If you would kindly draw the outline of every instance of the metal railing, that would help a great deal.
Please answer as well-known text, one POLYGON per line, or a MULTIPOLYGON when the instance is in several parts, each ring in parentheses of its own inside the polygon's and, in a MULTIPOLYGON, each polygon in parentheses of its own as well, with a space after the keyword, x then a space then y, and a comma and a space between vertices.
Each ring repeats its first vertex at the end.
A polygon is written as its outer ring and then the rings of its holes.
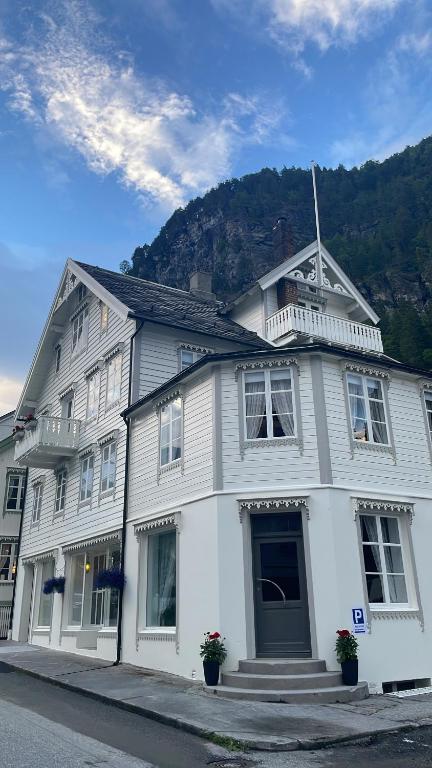
POLYGON ((0 639, 7 639, 8 635, 12 608, 11 604, 0 604, 0 639))
POLYGON ((291 332, 298 332, 313 337, 320 338, 340 344, 350 346, 369 351, 382 352, 383 348, 380 329, 371 326, 313 310, 293 304, 290 304, 269 317, 266 322, 266 336, 271 342, 279 339, 291 332))

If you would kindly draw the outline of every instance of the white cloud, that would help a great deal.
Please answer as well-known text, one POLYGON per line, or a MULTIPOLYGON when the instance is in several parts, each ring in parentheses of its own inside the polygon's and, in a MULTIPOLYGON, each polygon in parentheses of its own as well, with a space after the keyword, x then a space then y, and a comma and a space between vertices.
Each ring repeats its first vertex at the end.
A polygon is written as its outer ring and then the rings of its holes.
POLYGON ((0 45, 0 65, 1 87, 9 92, 9 107, 43 128, 48 128, 60 140, 80 153, 92 171, 102 175, 116 173, 122 183, 145 197, 158 201, 169 209, 183 204, 188 198, 204 191, 230 173, 233 156, 245 141, 264 142, 277 130, 282 114, 280 108, 275 118, 258 97, 254 97, 248 110, 241 101, 229 97, 214 113, 200 112, 188 96, 176 92, 159 81, 149 80, 138 73, 129 55, 115 51, 109 41, 103 40, 98 32, 97 20, 81 0, 68 0, 49 16, 37 17, 28 26, 33 34, 23 41, 3 40, 0 45))
MULTIPOLYGON (((243 19, 256 25, 265 30, 272 40, 290 51, 300 58, 307 42, 315 43, 321 50, 326 50, 331 46, 357 42, 358 38, 366 37, 375 33, 378 25, 383 23, 399 4, 407 0, 211 0, 216 9, 241 15, 243 19)), ((311 74, 303 61, 301 66, 306 69, 306 74, 311 74)))
POLYGON ((415 54, 419 56, 422 56, 427 53, 432 49, 432 31, 430 30, 423 33, 415 33, 415 32, 402 35, 398 44, 400 50, 415 54))
POLYGON ((15 409, 19 399, 23 386, 23 382, 16 379, 9 378, 5 376, 0 375, 0 415, 3 415, 15 409))

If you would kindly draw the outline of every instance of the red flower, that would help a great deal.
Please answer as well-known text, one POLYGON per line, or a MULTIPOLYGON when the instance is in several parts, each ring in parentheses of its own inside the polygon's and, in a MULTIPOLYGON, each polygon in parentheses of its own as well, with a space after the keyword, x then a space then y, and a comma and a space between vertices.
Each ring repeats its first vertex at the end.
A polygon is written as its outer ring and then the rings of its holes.
POLYGON ((337 633, 339 636, 340 637, 345 638, 350 636, 351 634, 351 632, 349 630, 345 629, 341 630, 338 630, 337 633))
POLYGON ((217 639, 221 637, 220 633, 216 631, 210 634, 209 635, 209 640, 212 640, 217 639))

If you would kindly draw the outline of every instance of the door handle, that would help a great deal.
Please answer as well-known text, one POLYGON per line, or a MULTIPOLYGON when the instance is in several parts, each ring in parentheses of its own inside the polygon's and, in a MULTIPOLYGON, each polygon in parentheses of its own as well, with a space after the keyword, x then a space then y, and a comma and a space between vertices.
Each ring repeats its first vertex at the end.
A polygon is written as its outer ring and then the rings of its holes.
POLYGON ((275 582, 269 579, 259 578, 255 579, 259 582, 266 582, 271 584, 277 588, 281 594, 284 602, 286 602, 286 597, 283 591, 279 585, 275 582))

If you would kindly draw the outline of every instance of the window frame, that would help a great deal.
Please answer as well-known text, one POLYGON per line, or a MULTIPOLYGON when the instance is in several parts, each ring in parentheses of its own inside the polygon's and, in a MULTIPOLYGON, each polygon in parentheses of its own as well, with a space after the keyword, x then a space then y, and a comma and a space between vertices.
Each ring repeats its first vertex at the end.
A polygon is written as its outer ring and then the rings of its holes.
POLYGON ((55 574, 55 569, 56 565, 54 557, 50 557, 40 561, 37 564, 37 570, 35 582, 35 592, 34 609, 32 625, 33 630, 49 631, 50 633, 52 627, 53 605, 54 594, 44 595, 43 593, 44 575, 44 568, 48 563, 52 566, 53 577, 55 574), (39 624, 42 601, 50 604, 50 624, 39 624))
POLYGON ((75 314, 71 320, 72 326, 71 351, 71 358, 75 357, 87 349, 89 324, 89 308, 86 304, 75 314), (81 321, 81 333, 80 330, 80 319, 81 321))
POLYGON ((366 449, 370 448, 374 450, 389 452, 394 454, 394 443, 387 389, 388 381, 387 377, 374 376, 372 372, 351 370, 347 369, 344 376, 344 382, 346 405, 350 440, 352 446, 359 446, 366 449), (362 440, 354 437, 353 420, 350 397, 356 395, 350 395, 349 388, 349 376, 360 378, 362 387, 362 398, 365 405, 366 417, 366 424, 369 434, 373 435, 372 422, 370 408, 370 400, 367 391, 367 381, 380 382, 382 397, 378 402, 382 402, 384 411, 386 432, 388 443, 380 443, 373 440, 362 440))
MULTIPOLYGON (((93 451, 90 451, 80 456, 79 488, 78 497, 78 503, 79 507, 91 504, 93 495, 95 472, 95 457, 93 451), (90 463, 91 461, 91 466, 92 474, 90 488, 90 493, 83 498, 82 497, 83 468, 85 463, 87 463, 87 472, 89 471, 90 463)), ((88 491, 88 481, 86 478, 86 488, 88 491)))
POLYGON ((118 352, 106 361, 106 380, 105 403, 105 409, 108 410, 114 407, 120 402, 121 398, 122 374, 122 370, 123 356, 121 352, 118 352), (118 364, 119 379, 118 384, 118 396, 114 398, 115 391, 113 386, 113 396, 111 400, 109 395, 110 391, 110 367, 117 362, 118 364))
POLYGON ((158 410, 158 475, 172 468, 179 466, 183 467, 184 457, 184 399, 181 393, 177 393, 168 400, 160 404, 158 410), (170 458, 168 462, 162 463, 162 449, 166 445, 162 446, 162 428, 166 425, 162 425, 162 414, 165 409, 170 409, 170 418, 168 423, 169 429, 169 441, 168 446, 170 458), (173 446, 173 432, 172 430, 173 422, 180 420, 180 455, 174 459, 172 458, 173 446), (180 406, 180 415, 177 419, 172 419, 172 408, 177 401, 180 406))
POLYGON ((31 523, 31 527, 35 527, 39 525, 41 516, 43 496, 43 481, 38 481, 33 483, 33 497, 32 506, 31 523))
POLYGON ((100 589, 93 588, 94 569, 96 559, 102 557, 104 561, 102 565, 104 570, 112 566, 115 552, 118 556, 118 562, 120 562, 121 544, 119 539, 102 545, 90 546, 79 552, 69 554, 67 565, 67 571, 69 575, 67 582, 67 596, 66 625, 68 629, 77 631, 93 629, 98 630, 109 629, 116 632, 118 621, 118 608, 119 604, 117 601, 117 615, 115 621, 110 622, 110 613, 112 594, 116 592, 118 601, 118 592, 107 587, 100 589), (73 603, 74 573, 75 563, 80 560, 82 564, 81 598, 80 621, 73 622, 73 603), (91 623, 94 593, 100 594, 102 603, 102 623, 91 623), (90 563, 90 570, 86 571, 86 563, 90 563))
MULTIPOLYGON (((0 540, 0 561, 2 556, 9 558, 8 573, 8 579, 0 579, 0 585, 6 585, 10 584, 14 582, 14 566, 16 565, 17 541, 12 539, 8 540, 4 539, 0 540), (2 555, 2 548, 6 546, 11 546, 11 553, 2 555)), ((6 566, 1 569, 5 570, 6 566)))
POLYGON ((428 445, 432 461, 432 389, 423 385, 421 393, 421 400, 427 436, 428 445), (429 410, 427 403, 429 402, 431 406, 429 410))
POLYGON ((412 589, 410 582, 410 571, 405 552, 406 543, 403 534, 400 516, 385 511, 379 512, 363 511, 359 514, 360 532, 360 536, 362 551, 362 564, 364 577, 375 573, 381 577, 384 602, 371 602, 366 588, 366 592, 369 606, 372 611, 377 610, 385 610, 404 611, 412 607, 413 600, 412 589), (407 602, 391 602, 390 595, 389 578, 393 575, 402 575, 404 578, 407 597, 407 602), (381 570, 376 572, 366 571, 363 546, 373 546, 378 548, 381 570), (385 548, 397 548, 400 552, 402 563, 402 571, 393 573, 388 570, 385 553, 385 548), (381 520, 385 518, 396 520, 399 542, 385 542, 383 538, 381 520), (361 524, 364 517, 374 518, 377 532, 377 541, 370 542, 363 539, 361 524))
POLYGON ((6 469, 6 478, 3 511, 3 515, 10 514, 22 514, 25 503, 26 481, 26 471, 10 467, 6 469), (11 478, 18 479, 17 502, 20 501, 20 506, 13 509, 8 508, 8 498, 9 484, 11 478))
MULTIPOLYGON (((112 439, 100 445, 100 469, 99 492, 100 497, 102 498, 109 495, 114 494, 116 485, 117 463, 117 449, 118 447, 117 440, 112 439), (102 487, 104 478, 103 475, 103 469, 105 464, 110 464, 110 460, 114 450, 114 461, 113 480, 112 485, 104 489, 102 487), (107 460, 104 460, 104 453, 108 450, 109 452, 109 456, 107 460)), ((109 478, 109 472, 107 476, 109 478)))
POLYGON ((100 336, 107 334, 109 325, 109 307, 106 303, 101 300, 100 303, 100 336))
POLYGON ((179 587, 179 569, 181 522, 181 511, 173 513, 173 514, 135 525, 135 533, 138 543, 138 588, 136 592, 136 638, 138 643, 140 638, 146 638, 156 637, 170 641, 178 641, 181 593, 179 587), (147 624, 147 600, 148 574, 149 536, 159 533, 167 533, 172 531, 176 532, 175 555, 176 559, 175 568, 176 599, 175 618, 175 626, 168 626, 152 627, 147 624))
POLYGON ((66 498, 68 478, 68 473, 66 468, 62 467, 56 471, 55 475, 56 483, 54 498, 54 517, 60 517, 64 515, 66 506, 66 498), (63 499, 63 505, 58 507, 58 501, 63 499), (60 491, 60 497, 59 494, 59 489, 60 491))
POLYGON ((100 403, 101 374, 99 369, 97 369, 87 376, 87 380, 86 415, 86 422, 90 422, 97 421, 99 417, 100 403), (91 383, 95 381, 95 395, 94 399, 95 405, 95 412, 89 415, 90 396, 91 390, 91 383))
POLYGON ((55 348, 55 374, 58 375, 60 371, 61 363, 61 355, 62 349, 61 344, 57 344, 55 348))
POLYGON ((195 346, 185 343, 179 345, 177 352, 178 356, 178 363, 177 367, 179 373, 185 370, 195 363, 204 356, 212 353, 213 350, 202 347, 195 346), (190 354, 192 355, 192 362, 187 365, 183 366, 182 361, 183 353, 190 354))
POLYGON ((244 371, 241 380, 241 416, 243 441, 245 446, 261 446, 281 445, 298 442, 300 437, 299 432, 299 405, 298 388, 295 373, 295 366, 289 364, 284 366, 272 367, 253 367, 244 371), (283 391, 290 391, 292 396, 294 431, 293 435, 285 435, 274 438, 273 431, 272 408, 271 396, 272 394, 271 385, 271 377, 273 373, 289 373, 291 388, 283 391), (267 437, 261 438, 248 438, 247 433, 246 398, 246 384, 248 374, 261 374, 264 379, 264 389, 267 433, 267 437), (269 424, 271 427, 271 434, 269 434, 269 424))

